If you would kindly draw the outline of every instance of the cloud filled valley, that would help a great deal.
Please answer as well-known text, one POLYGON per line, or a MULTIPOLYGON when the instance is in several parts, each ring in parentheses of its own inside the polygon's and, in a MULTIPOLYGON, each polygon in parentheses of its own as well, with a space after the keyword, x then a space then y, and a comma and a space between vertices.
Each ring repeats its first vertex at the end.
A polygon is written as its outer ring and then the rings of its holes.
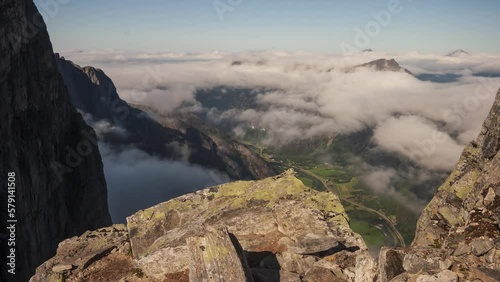
POLYGON ((102 68, 113 80, 121 97, 131 103, 148 105, 164 113, 180 109, 196 112, 204 112, 211 122, 218 123, 228 120, 235 124, 233 130, 235 134, 243 134, 248 126, 263 128, 272 133, 266 142, 273 145, 280 145, 295 141, 356 132, 368 127, 374 128, 373 140, 381 149, 406 156, 420 165, 431 169, 450 170, 455 164, 462 148, 476 136, 493 100, 500 78, 473 75, 500 73, 500 57, 486 54, 455 57, 415 53, 391 54, 372 52, 349 56, 331 56, 302 53, 288 53, 275 51, 232 54, 216 52, 201 54, 121 52, 110 50, 95 51, 69 51, 62 54, 80 64, 87 64, 102 68), (231 108, 222 110, 206 107, 196 99, 196 89, 208 89, 220 86, 254 90, 254 102, 257 108, 231 108), (350 67, 380 58, 395 58, 398 63, 415 74, 458 75, 457 81, 448 83, 436 83, 420 80, 403 72, 378 72, 364 67, 353 71, 350 67))
MULTIPOLYGON (((391 54, 371 52, 347 56, 310 54, 301 52, 292 53, 273 51, 230 54, 218 52, 190 54, 186 53, 148 53, 107 50, 81 51, 75 50, 60 53, 78 64, 102 68, 113 81, 121 98, 131 104, 141 105, 162 114, 175 116, 182 112, 194 113, 208 124, 242 140, 257 132, 261 146, 279 148, 313 148, 326 139, 330 145, 342 136, 347 136, 340 147, 359 147, 365 149, 353 149, 351 155, 339 154, 323 151, 314 156, 319 163, 331 164, 340 159, 348 166, 355 166, 361 175, 360 179, 376 194, 392 197, 417 215, 433 194, 435 189, 455 165, 464 146, 474 139, 491 106, 500 81, 500 57, 485 54, 453 56, 412 53, 391 54), (366 67, 359 66, 381 58, 388 59, 366 67), (411 183, 409 191, 399 191, 406 183, 411 183)), ((113 155, 104 147, 106 172, 111 189, 121 186, 125 178, 120 175, 139 175, 144 171, 180 171, 164 174, 147 187, 154 187, 153 198, 165 200, 195 187, 202 188, 208 175, 215 173, 183 163, 169 163, 135 150, 113 155), (201 182, 192 183, 184 177, 186 170, 200 176, 201 182), (156 186, 160 183, 176 183, 178 188, 171 191, 156 186), (135 169, 131 169, 130 156, 139 156, 135 169)), ((120 131, 118 127, 94 119, 94 126, 97 130, 120 131)), ((120 189, 110 193, 128 193, 134 189, 120 189)), ((133 183, 129 187, 139 186, 133 183)))

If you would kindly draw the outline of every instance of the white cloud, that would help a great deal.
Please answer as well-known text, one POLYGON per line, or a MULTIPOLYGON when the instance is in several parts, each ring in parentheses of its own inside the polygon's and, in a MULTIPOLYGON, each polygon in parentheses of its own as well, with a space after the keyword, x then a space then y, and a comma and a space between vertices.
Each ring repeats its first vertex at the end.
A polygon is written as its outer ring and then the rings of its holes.
POLYGON ((380 148, 391 152, 395 152, 403 155, 411 159, 422 166, 432 169, 443 170, 451 170, 455 166, 463 147, 454 140, 446 133, 438 129, 435 124, 423 118, 416 116, 403 116, 398 118, 393 117, 379 124, 375 130, 374 139, 380 148))
MULTIPOLYGON (((433 132, 441 132, 443 143, 436 144, 434 152, 414 160, 419 164, 432 169, 449 169, 454 166, 462 147, 475 137, 491 106, 500 82, 500 78, 483 79, 471 75, 476 72, 500 72, 500 55, 479 54, 457 58, 448 57, 438 54, 369 52, 351 56, 311 54, 302 52, 289 53, 278 51, 252 52, 228 54, 214 52, 194 54, 174 53, 149 53, 100 50, 61 52, 64 56, 80 64, 91 64, 104 70, 114 81, 122 97, 129 102, 149 105, 163 111, 171 111, 187 103, 195 103, 193 94, 196 89, 219 86, 273 89, 257 96, 257 102, 262 108, 250 110, 208 111, 212 121, 219 122, 230 119, 239 123, 234 131, 244 135, 245 125, 252 125, 266 129, 269 134, 266 143, 280 144, 339 133, 348 133, 358 131, 368 126, 377 128, 375 140, 381 149, 411 157, 417 140, 424 141, 432 137, 433 132), (350 73, 343 72, 349 67, 380 58, 394 58, 402 65, 414 73, 454 74, 461 75, 456 82, 443 84, 421 81, 405 73, 377 72, 363 69, 350 73), (233 65, 234 60, 243 63, 233 65)), ((194 109, 200 110, 200 104, 195 104, 194 109)))
POLYGON ((414 196, 408 195, 405 196, 394 187, 393 183, 400 180, 401 176, 396 170, 392 168, 382 167, 372 167, 368 173, 362 177, 362 180, 369 185, 370 188, 379 194, 386 195, 393 198, 397 200, 397 202, 404 205, 404 206, 417 214, 419 214, 425 206, 424 202, 414 196))

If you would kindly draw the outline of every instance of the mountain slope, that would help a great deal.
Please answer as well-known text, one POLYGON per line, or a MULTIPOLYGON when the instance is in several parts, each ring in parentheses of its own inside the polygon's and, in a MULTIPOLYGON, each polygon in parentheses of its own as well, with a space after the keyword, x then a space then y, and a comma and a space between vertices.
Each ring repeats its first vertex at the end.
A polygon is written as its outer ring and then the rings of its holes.
POLYGON ((494 104, 486 120, 478 137, 465 148, 455 169, 437 192, 432 200, 424 210, 418 222, 416 235, 411 247, 407 249, 382 249, 379 258, 380 281, 406 281, 418 275, 424 281, 476 281, 491 282, 500 281, 500 119, 500 89, 494 104))
POLYGON ((402 67, 393 59, 388 60, 386 59, 380 59, 359 65, 353 68, 369 68, 373 69, 377 71, 381 71, 400 72, 404 72, 413 76, 413 73, 407 69, 402 67))
POLYGON ((137 108, 143 110, 153 117, 157 121, 164 126, 170 128, 177 130, 187 136, 195 134, 199 135, 202 139, 204 144, 211 144, 218 148, 217 153, 218 157, 225 163, 227 171, 234 171, 235 174, 239 175, 252 174, 254 179, 261 179, 275 174, 274 169, 267 164, 259 155, 252 151, 245 145, 241 143, 234 138, 228 135, 223 133, 216 128, 208 125, 196 115, 190 113, 177 111, 170 114, 163 114, 149 107, 136 105, 137 108))
POLYGON ((433 199, 424 211, 418 223, 416 237, 413 246, 423 246, 430 242, 437 241, 445 247, 455 248, 457 241, 469 242, 477 237, 500 238, 499 222, 500 217, 500 92, 499 90, 495 103, 483 125, 481 133, 477 138, 466 147, 455 169, 446 181, 440 188, 433 199))
MULTIPOLYGON (((94 229, 111 223, 107 205, 106 184, 103 173, 102 164, 97 145, 93 141, 95 137, 94 131, 88 127, 69 101, 67 91, 56 65, 51 44, 45 26, 31 0, 0 1, 0 53, 2 57, 0 65, 0 134, 3 138, 0 148, 0 174, 3 181, 7 182, 7 172, 15 172, 16 198, 16 244, 17 256, 15 276, 8 274, 6 268, 7 243, 5 233, 0 236, 2 251, 0 281, 27 281, 37 266, 55 253, 58 243, 65 238, 80 234, 89 229, 94 229)), ((7 186, 2 184, 0 193, 2 234, 5 232, 7 186)))
MULTIPOLYGON (((114 131, 102 132, 101 139, 118 147, 132 145, 152 155, 170 159, 183 159, 187 158, 190 163, 197 164, 209 168, 214 168, 226 173, 231 177, 237 179, 261 179, 274 174, 273 170, 261 159, 241 144, 234 140, 225 139, 213 134, 208 134, 208 130, 199 130, 200 124, 188 124, 179 120, 176 125, 183 124, 181 129, 154 119, 159 113, 155 113, 151 116, 143 110, 133 107, 119 97, 112 81, 102 70, 91 67, 81 67, 56 55, 58 65, 69 91, 71 100, 75 107, 85 113, 90 114, 89 123, 95 127, 104 121, 112 127, 121 128, 126 132, 114 131), (182 154, 188 150, 188 156, 182 154)), ((176 120, 178 114, 169 115, 169 120, 176 120)))

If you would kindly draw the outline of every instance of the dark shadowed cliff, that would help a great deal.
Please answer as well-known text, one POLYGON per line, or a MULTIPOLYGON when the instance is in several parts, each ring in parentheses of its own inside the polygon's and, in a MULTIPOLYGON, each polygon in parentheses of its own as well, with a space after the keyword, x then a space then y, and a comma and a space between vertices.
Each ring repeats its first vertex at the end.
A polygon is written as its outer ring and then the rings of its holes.
POLYGON ((0 148, 1 208, 1 232, 5 233, 6 212, 7 172, 15 172, 16 196, 16 276, 7 275, 5 257, 7 245, 3 234, 1 238, 0 281, 27 281, 38 265, 55 254, 58 243, 66 237, 79 235, 85 231, 111 224, 107 206, 106 184, 103 174, 101 158, 96 144, 94 131, 86 125, 81 116, 69 102, 66 88, 56 66, 49 37, 42 19, 31 0, 0 0, 0 135, 2 139, 0 148))

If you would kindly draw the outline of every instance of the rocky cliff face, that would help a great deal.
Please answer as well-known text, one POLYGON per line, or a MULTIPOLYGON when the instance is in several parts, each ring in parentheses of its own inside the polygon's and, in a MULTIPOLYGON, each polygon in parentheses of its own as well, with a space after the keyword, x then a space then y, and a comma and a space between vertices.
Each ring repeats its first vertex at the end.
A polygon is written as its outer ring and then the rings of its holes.
POLYGON ((416 236, 410 249, 386 249, 381 252, 379 261, 382 281, 403 281, 419 275, 426 281, 480 281, 487 282, 500 281, 500 128, 500 89, 489 115, 483 125, 480 135, 466 147, 455 169, 439 190, 423 212, 418 222, 416 236))
POLYGON ((100 136, 103 141, 118 146, 123 145, 128 146, 132 145, 152 155, 170 159, 177 159, 186 158, 179 148, 185 148, 189 153, 188 159, 190 163, 201 165, 208 168, 214 168, 226 173, 234 179, 261 179, 275 174, 274 170, 257 155, 235 140, 231 140, 211 131, 199 122, 189 122, 193 119, 182 119, 187 115, 179 113, 170 114, 167 118, 160 113, 152 113, 152 109, 146 109, 147 113, 141 109, 130 105, 120 98, 112 81, 102 70, 91 67, 81 67, 56 55, 56 60, 70 94, 70 98, 74 106, 86 114, 90 114, 89 123, 105 121, 111 125, 124 129, 125 134, 119 134, 110 131, 100 136))
MULTIPOLYGON (((86 125, 82 118, 70 104, 67 91, 56 65, 51 44, 43 21, 31 0, 2 0, 0 4, 0 82, 0 135, 3 139, 0 146, 1 208, 1 225, 5 224, 7 216, 7 188, 6 184, 8 172, 15 172, 16 216, 16 275, 7 274, 6 266, 7 243, 4 236, 0 237, 2 250, 0 281, 26 281, 34 273, 35 267, 54 255, 58 242, 69 236, 78 235, 89 229, 93 229, 111 224, 107 206, 106 184, 103 174, 102 165, 93 130, 86 125)), ((0 232, 4 233, 6 229, 3 225, 0 232)))
POLYGON ((330 193, 316 191, 306 187, 294 175, 292 170, 278 176, 258 181, 240 181, 214 187, 176 198, 137 213, 127 219, 127 232, 120 226, 101 230, 67 240, 60 245, 57 255, 39 268, 31 282, 44 281, 66 277, 66 281, 77 281, 78 277, 106 277, 107 281, 118 281, 123 278, 129 281, 187 281, 199 263, 193 265, 193 254, 202 251, 203 264, 231 254, 228 247, 216 246, 210 251, 208 247, 212 231, 226 229, 242 249, 245 263, 254 281, 373 281, 375 275, 374 268, 375 263, 368 253, 367 248, 361 237, 349 228, 347 216, 338 198, 330 193), (196 244, 201 241, 206 242, 198 248, 196 244))

